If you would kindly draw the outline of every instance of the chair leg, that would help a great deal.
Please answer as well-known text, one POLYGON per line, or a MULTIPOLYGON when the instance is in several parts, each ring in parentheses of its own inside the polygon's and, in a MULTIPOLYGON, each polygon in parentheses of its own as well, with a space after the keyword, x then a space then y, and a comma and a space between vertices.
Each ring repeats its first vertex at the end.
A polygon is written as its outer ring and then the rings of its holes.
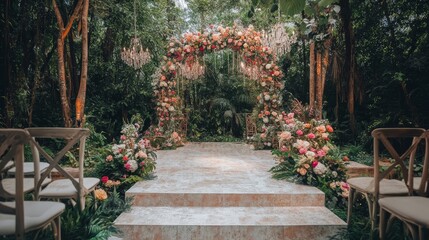
POLYGON ((380 219, 379 234, 380 240, 382 240, 386 239, 386 234, 387 222, 389 214, 389 213, 382 208, 380 208, 380 219))
POLYGON ((355 190, 354 188, 350 188, 349 193, 348 201, 347 216, 347 225, 350 226, 351 222, 351 217, 353 205, 354 202, 355 190))
POLYGON ((419 238, 420 240, 424 240, 429 239, 429 229, 423 228, 424 227, 419 227, 419 238))
POLYGON ((61 240, 61 218, 59 215, 57 218, 56 217, 52 223, 52 226, 54 237, 55 240, 61 240))

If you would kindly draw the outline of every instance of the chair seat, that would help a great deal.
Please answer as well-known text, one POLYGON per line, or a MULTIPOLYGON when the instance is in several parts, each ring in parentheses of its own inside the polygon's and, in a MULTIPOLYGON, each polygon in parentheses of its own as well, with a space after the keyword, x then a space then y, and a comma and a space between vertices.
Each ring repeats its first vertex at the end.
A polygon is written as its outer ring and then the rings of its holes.
MULTIPOLYGON (((15 196, 16 191, 15 190, 16 183, 15 182, 15 178, 8 178, 1 180, 1 182, 2 186, 6 193, 10 195, 15 196)), ((24 178, 23 187, 23 192, 26 193, 27 193, 34 190, 34 184, 35 186, 34 179, 35 178, 24 178)), ((42 187, 45 186, 51 182, 51 179, 47 178, 43 181, 42 186, 42 187)))
MULTIPOLYGON (((34 175, 34 163, 32 162, 24 162, 23 167, 23 171, 25 176, 30 176, 34 175)), ((40 173, 43 173, 49 166, 49 164, 45 162, 40 162, 39 165, 40 173)), ((16 171, 16 168, 14 167, 10 169, 9 169, 7 173, 12 176, 14 176, 16 171)))
MULTIPOLYGON (((71 180, 67 179, 60 179, 52 182, 47 186, 40 192, 39 197, 44 198, 72 198, 76 196, 77 195, 77 191, 71 180)), ((83 185, 86 189, 90 190, 94 188, 97 186, 100 180, 97 178, 83 178, 83 185)), ((75 180, 78 181, 77 177, 75 180)))
MULTIPOLYGON (((404 182, 398 180, 392 179, 384 179, 380 181, 380 195, 397 195, 399 196, 404 195, 408 195, 408 189, 404 182)), ((374 193, 374 178, 370 177, 359 177, 355 178, 351 178, 347 180, 347 183, 353 188, 360 192, 363 192, 374 193)))
MULTIPOLYGON (((41 227, 50 222, 57 217, 64 211, 65 207, 64 203, 45 201, 24 201, 24 218, 25 232, 30 231, 41 227)), ((0 235, 9 235, 15 233, 15 215, 11 214, 0 214, 0 235)), ((3 204, 9 207, 14 207, 16 202, 3 202, 3 204)))
POLYGON ((416 196, 411 196, 409 197, 388 197, 380 199, 379 202, 380 207, 381 207, 392 214, 404 220, 404 221, 412 223, 419 226, 423 226, 425 228, 429 228, 429 198, 422 197, 416 196))

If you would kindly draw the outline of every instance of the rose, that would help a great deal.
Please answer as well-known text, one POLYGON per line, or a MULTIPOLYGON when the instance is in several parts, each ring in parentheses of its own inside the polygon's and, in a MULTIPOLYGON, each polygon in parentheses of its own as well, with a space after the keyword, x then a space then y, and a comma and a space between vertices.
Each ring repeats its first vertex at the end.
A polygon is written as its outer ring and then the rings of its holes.
POLYGON ((324 157, 326 154, 326 152, 322 150, 318 150, 317 152, 317 156, 320 157, 324 157))
POLYGON ((287 147, 283 145, 280 149, 281 152, 287 152, 288 150, 288 148, 287 147))
POLYGON ((96 189, 94 192, 96 199, 102 201, 106 199, 107 199, 107 193, 102 189, 96 189))
POLYGON ((281 140, 287 140, 291 139, 292 136, 290 132, 288 131, 283 131, 279 136, 281 140))
POLYGON ((314 139, 316 137, 315 134, 311 133, 310 133, 306 136, 310 139, 314 139))
POLYGON ((313 161, 311 164, 314 169, 319 163, 318 161, 313 161))
POLYGON ((298 135, 299 136, 303 135, 303 131, 299 129, 296 131, 297 136, 298 135))
POLYGON ((301 175, 303 176, 306 175, 307 171, 305 168, 301 168, 297 169, 297 172, 301 175))
POLYGON ((144 158, 142 159, 147 158, 147 154, 143 151, 141 150, 135 154, 135 157, 138 158, 144 158))
POLYGON ((299 151, 300 154, 305 154, 307 151, 307 149, 305 148, 300 148, 299 151))
POLYGON ((327 131, 331 133, 334 131, 334 130, 331 125, 327 125, 326 128, 327 131))
POLYGON ((121 135, 120 138, 121 141, 125 141, 126 140, 126 136, 125 135, 121 135))
POLYGON ((109 162, 113 160, 113 156, 112 155, 108 155, 106 158, 106 161, 109 162))
POLYGON ((101 179, 102 184, 103 183, 107 183, 105 182, 109 181, 109 177, 107 176, 103 176, 101 179))
POLYGON ((123 156, 123 161, 125 161, 125 162, 129 160, 128 156, 124 155, 126 156, 123 156))
POLYGON ((316 166, 316 167, 313 168, 314 173, 316 173, 318 175, 323 175, 327 170, 326 166, 323 164, 319 162, 316 166))
POLYGON ((126 170, 133 172, 136 171, 138 167, 138 163, 134 160, 130 160, 123 166, 127 169, 126 170))

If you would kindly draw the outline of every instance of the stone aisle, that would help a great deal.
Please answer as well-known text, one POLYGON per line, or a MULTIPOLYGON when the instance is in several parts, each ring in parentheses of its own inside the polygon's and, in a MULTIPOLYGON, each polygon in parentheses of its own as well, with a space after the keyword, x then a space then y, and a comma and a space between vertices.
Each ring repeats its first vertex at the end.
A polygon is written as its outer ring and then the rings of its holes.
POLYGON ((304 186, 272 179, 268 170, 275 164, 270 151, 252 151, 248 145, 241 143, 188 143, 184 147, 171 151, 158 151, 157 179, 140 182, 127 191, 126 195, 134 198, 133 206, 130 212, 123 213, 116 219, 115 224, 122 232, 122 239, 175 239, 179 240, 210 239, 253 239, 257 240, 296 239, 330 239, 347 225, 324 206, 324 194, 314 187, 304 186))

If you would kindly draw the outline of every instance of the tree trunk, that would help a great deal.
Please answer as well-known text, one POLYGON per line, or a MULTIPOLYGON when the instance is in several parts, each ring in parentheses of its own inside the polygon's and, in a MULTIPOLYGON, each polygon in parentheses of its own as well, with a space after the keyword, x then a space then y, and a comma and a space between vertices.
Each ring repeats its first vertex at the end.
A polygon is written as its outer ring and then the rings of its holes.
POLYGON ((355 43, 354 34, 352 25, 351 16, 351 11, 350 7, 349 0, 341 0, 340 2, 341 10, 340 15, 342 19, 343 23, 343 28, 345 40, 345 54, 344 67, 345 77, 347 85, 347 105, 349 116, 349 123, 353 136, 356 132, 355 113, 355 98, 356 86, 357 67, 355 59, 355 49, 354 51, 355 43))
POLYGON ((316 62, 315 57, 315 43, 314 41, 310 41, 310 52, 309 61, 310 65, 309 70, 309 101, 310 109, 314 110, 315 98, 315 85, 316 79, 315 79, 317 75, 315 73, 315 66, 316 62))
POLYGON ((81 75, 80 80, 79 91, 76 100, 76 123, 77 127, 83 127, 85 119, 84 116, 84 112, 86 93, 87 78, 88 66, 88 16, 89 0, 84 0, 82 15, 81 19, 82 27, 82 58, 81 75))
POLYGON ((323 103, 323 95, 322 76, 322 52, 320 49, 316 50, 316 67, 315 86, 316 86, 315 91, 315 102, 316 100, 315 107, 315 115, 316 119, 321 119, 323 103))
POLYGON ((59 29, 59 35, 57 41, 58 66, 59 83, 60 95, 61 106, 62 106, 63 119, 65 127, 70 127, 73 125, 72 122, 70 105, 69 100, 67 96, 67 90, 65 66, 64 57, 64 41, 71 29, 74 21, 78 16, 82 9, 83 0, 79 0, 66 26, 64 26, 64 22, 60 11, 57 5, 56 0, 52 0, 53 7, 57 21, 59 29))

